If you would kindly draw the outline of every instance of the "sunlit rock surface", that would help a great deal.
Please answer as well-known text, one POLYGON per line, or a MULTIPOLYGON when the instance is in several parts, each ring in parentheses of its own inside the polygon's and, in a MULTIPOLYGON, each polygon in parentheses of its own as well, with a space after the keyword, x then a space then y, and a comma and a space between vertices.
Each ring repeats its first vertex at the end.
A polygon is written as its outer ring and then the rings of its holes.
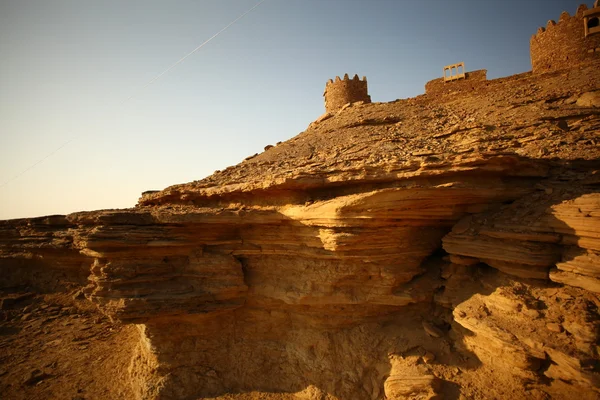
MULTIPOLYGON (((310 125, 305 132, 260 154, 205 179, 144 195, 135 208, 0 222, 0 265, 3 294, 21 290, 47 294, 76 291, 116 325, 132 324, 131 358, 123 384, 139 399, 256 398, 352 399, 451 398, 565 398, 596 399, 599 394, 600 192, 600 111, 592 103, 576 100, 600 89, 597 64, 564 72, 504 78, 472 92, 419 97, 387 103, 355 104, 310 125)), ((6 324, 21 320, 20 309, 8 307, 6 324)))

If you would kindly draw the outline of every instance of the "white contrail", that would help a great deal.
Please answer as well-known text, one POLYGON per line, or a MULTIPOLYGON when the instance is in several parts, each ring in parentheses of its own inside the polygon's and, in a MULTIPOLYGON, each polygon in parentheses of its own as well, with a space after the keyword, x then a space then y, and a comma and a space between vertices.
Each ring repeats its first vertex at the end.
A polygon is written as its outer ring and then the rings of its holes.
MULTIPOLYGON (((256 4, 219 31, 176 62, 150 80, 130 96, 123 100, 119 105, 123 105, 137 95, 141 91, 156 81, 186 59, 199 50, 219 35, 225 31, 259 6, 267 0, 261 0, 256 4)), ((7 185, 9 183, 17 179, 27 172, 43 162, 59 151, 77 138, 76 136, 66 141, 51 152, 26 168, 0 185, 0 189, 7 185)))
MULTIPOLYGON (((219 35, 225 31, 256 8, 267 0, 261 0, 251 8, 234 20, 211 37, 184 56, 165 70, 153 78, 138 90, 140 91, 144 89, 156 81, 190 56, 199 50, 219 35)), ((123 105, 125 103, 135 96, 135 93, 122 102, 123 105)))

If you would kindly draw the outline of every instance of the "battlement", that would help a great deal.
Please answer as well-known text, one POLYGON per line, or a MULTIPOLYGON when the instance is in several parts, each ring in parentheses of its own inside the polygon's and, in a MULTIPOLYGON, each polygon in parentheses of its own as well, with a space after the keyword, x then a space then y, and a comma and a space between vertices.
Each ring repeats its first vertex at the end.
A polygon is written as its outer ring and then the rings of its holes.
MULTIPOLYGON (((358 75, 359 74, 355 74, 353 78, 351 80, 348 74, 346 72, 343 79, 342 79, 338 76, 335 77, 335 80, 331 79, 327 81, 326 85, 330 85, 334 84, 338 82, 350 81, 350 80, 355 82, 359 81, 360 82, 361 80, 358 75)), ((363 75, 362 82, 366 82, 367 80, 365 76, 364 77, 363 75)))
POLYGON ((346 104, 361 101, 365 103, 371 103, 371 99, 368 93, 367 81, 366 76, 360 79, 358 75, 354 75, 351 79, 348 74, 345 74, 342 80, 339 76, 336 76, 335 80, 331 79, 327 81, 324 93, 325 101, 325 107, 327 112, 333 112, 339 110, 346 104))
POLYGON ((584 3, 577 8, 575 15, 571 16, 567 11, 563 11, 560 16, 558 22, 551 20, 547 22, 546 27, 540 27, 530 40, 530 53, 533 73, 541 73, 570 68, 586 62, 600 58, 600 28, 596 28, 600 14, 600 8, 597 0, 593 9, 589 10, 584 3))
MULTIPOLYGON (((548 35, 552 33, 553 29, 559 29, 563 28, 567 25, 575 20, 583 21, 583 17, 585 12, 589 10, 586 4, 580 4, 577 9, 575 15, 571 16, 568 11, 564 11, 560 14, 559 21, 552 20, 548 20, 545 27, 539 27, 536 33, 532 37, 532 39, 544 39, 548 35)), ((584 24, 581 24, 582 29, 584 24)))

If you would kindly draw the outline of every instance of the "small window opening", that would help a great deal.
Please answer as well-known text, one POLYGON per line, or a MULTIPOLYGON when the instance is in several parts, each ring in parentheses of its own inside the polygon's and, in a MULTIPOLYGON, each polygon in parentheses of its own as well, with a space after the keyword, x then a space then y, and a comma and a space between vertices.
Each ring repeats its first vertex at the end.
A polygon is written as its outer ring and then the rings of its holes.
POLYGON ((593 17, 588 20, 587 27, 588 29, 595 28, 599 26, 600 26, 600 21, 598 17, 593 17))
POLYGON ((465 70, 463 61, 461 63, 445 66, 443 69, 443 78, 444 82, 452 81, 459 79, 465 79, 466 77, 465 70))

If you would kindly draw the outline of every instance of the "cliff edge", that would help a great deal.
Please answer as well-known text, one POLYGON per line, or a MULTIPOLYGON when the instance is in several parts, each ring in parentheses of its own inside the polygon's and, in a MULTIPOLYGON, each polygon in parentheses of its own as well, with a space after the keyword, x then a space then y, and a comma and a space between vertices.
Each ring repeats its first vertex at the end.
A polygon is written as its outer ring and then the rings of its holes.
POLYGON ((506 398, 523 399, 598 398, 600 383, 600 191, 600 64, 596 63, 538 75, 527 73, 482 83, 476 90, 446 91, 388 103, 351 103, 318 119, 299 135, 205 179, 145 194, 135 208, 74 213, 66 216, 0 221, 1 358, 0 391, 10 398, 60 397, 64 398, 219 399, 301 399, 506 398))

